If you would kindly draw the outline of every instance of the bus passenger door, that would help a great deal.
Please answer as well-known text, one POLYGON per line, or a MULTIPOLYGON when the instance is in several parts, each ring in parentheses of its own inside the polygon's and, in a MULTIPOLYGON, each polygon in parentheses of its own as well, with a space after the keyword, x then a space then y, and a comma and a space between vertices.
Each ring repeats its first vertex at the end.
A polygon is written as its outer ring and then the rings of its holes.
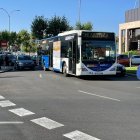
POLYGON ((72 57, 73 61, 72 62, 72 73, 75 74, 76 74, 76 59, 77 53, 76 55, 77 49, 76 40, 73 40, 72 47, 72 57))
POLYGON ((76 41, 72 40, 69 42, 69 52, 68 50, 69 56, 69 69, 70 73, 75 74, 76 74, 76 41))

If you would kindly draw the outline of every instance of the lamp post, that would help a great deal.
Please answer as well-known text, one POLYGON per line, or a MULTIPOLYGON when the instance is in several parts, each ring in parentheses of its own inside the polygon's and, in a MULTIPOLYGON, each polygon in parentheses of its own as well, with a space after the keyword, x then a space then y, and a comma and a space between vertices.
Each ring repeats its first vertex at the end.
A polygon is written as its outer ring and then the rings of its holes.
POLYGON ((0 8, 0 10, 2 10, 7 14, 8 18, 8 20, 9 32, 10 34, 10 30, 11 18, 11 14, 14 12, 19 11, 21 10, 13 10, 9 13, 6 9, 2 8, 0 8))
POLYGON ((79 4, 78 17, 78 22, 80 23, 81 11, 81 0, 79 0, 79 4))
POLYGON ((136 7, 140 8, 140 0, 136 0, 135 3, 134 8, 138 8, 136 7))
MULTIPOLYGON (((7 14, 8 18, 8 22, 9 30, 8 28, 9 32, 10 35, 11 30, 10 32, 11 28, 10 30, 11 26, 10 28, 11 24, 11 14, 14 12, 19 11, 21 10, 13 10, 9 13, 6 9, 2 8, 0 8, 0 10, 2 10, 7 14)), ((10 49, 10 43, 9 45, 9 51, 10 49)), ((9 40, 10 42, 10 39, 9 40)))

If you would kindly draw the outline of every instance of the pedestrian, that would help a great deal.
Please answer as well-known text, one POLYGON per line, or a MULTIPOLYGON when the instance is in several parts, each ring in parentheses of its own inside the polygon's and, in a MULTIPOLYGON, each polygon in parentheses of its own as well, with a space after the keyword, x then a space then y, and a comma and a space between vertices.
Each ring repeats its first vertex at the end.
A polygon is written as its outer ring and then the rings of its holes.
POLYGON ((9 64, 9 58, 7 54, 5 54, 4 57, 4 66, 8 66, 9 64))

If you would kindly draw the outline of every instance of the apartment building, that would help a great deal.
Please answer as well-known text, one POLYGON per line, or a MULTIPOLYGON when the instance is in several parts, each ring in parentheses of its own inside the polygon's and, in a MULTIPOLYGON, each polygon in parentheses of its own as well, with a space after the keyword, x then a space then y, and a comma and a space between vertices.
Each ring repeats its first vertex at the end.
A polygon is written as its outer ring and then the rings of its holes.
POLYGON ((125 12, 125 23, 119 25, 119 43, 118 52, 119 54, 132 50, 140 50, 140 8, 134 8, 136 9, 132 9, 125 12))

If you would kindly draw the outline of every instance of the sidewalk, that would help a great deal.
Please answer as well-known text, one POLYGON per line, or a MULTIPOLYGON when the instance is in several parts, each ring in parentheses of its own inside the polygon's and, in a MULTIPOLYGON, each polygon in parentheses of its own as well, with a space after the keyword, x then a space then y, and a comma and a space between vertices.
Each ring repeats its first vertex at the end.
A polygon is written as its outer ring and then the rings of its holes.
POLYGON ((12 66, 1 66, 0 73, 2 73, 14 70, 14 67, 12 66))

